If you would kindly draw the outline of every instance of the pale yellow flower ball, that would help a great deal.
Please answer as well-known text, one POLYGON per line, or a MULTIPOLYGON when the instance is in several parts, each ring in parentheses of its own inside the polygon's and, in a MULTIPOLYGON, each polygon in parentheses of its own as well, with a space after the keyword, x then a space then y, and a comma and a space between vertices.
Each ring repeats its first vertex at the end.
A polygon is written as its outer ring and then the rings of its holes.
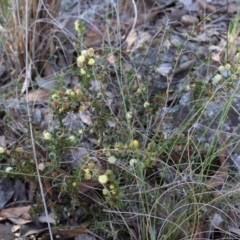
POLYGON ((46 140, 50 140, 52 137, 51 133, 47 132, 46 131, 43 135, 43 138, 46 140))
POLYGON ((112 190, 111 192, 114 196, 117 192, 115 190, 112 190))
POLYGON ((38 169, 41 171, 43 171, 45 167, 46 166, 42 163, 41 162, 38 166, 38 169))
POLYGON ((215 75, 215 80, 218 81, 220 81, 222 79, 222 75, 218 74, 215 75))
POLYGON ((115 156, 112 156, 108 157, 108 162, 111 164, 115 164, 116 162, 116 157, 115 156))
POLYGON ((138 148, 139 146, 139 142, 137 140, 133 140, 131 144, 133 147, 138 148))
POLYGON ((108 190, 104 188, 102 191, 103 195, 108 195, 109 193, 109 191, 108 190))
POLYGON ((150 103, 148 102, 144 102, 144 106, 143 104, 144 108, 148 108, 150 105, 150 103))
POLYGON ((65 92, 66 95, 70 95, 71 91, 70 89, 67 89, 65 92))
POLYGON ((72 184, 73 187, 76 187, 77 185, 76 181, 75 183, 74 181, 72 184))
POLYGON ((225 67, 221 65, 221 66, 218 67, 218 70, 221 72, 225 70, 225 67))
POLYGON ((136 93, 138 93, 138 94, 146 92, 147 88, 145 86, 141 86, 137 89, 136 93))
POLYGON ((51 99, 55 100, 58 99, 58 95, 57 94, 53 94, 51 97, 51 99))
POLYGON ((78 32, 80 27, 80 20, 76 20, 74 23, 75 30, 78 32))
POLYGON ((66 95, 74 96, 75 94, 75 92, 69 89, 68 88, 65 92, 66 95))
POLYGON ((81 97, 83 94, 81 90, 80 89, 76 89, 75 92, 77 96, 77 97, 81 97))
POLYGON ((79 57, 78 55, 77 62, 80 63, 84 63, 86 58, 84 57, 86 56, 81 55, 79 57))
POLYGON ((86 75, 86 71, 82 68, 80 70, 80 74, 82 75, 86 75))
POLYGON ((131 159, 129 163, 131 167, 132 165, 132 167, 138 162, 137 159, 131 159))
POLYGON ((83 63, 79 62, 77 62, 77 66, 80 68, 83 67, 83 63))
POLYGON ((98 178, 99 183, 104 184, 106 184, 108 181, 108 176, 106 175, 100 175, 98 178))
POLYGON ((88 62, 88 65, 93 66, 95 64, 95 60, 92 58, 90 58, 88 62))
POLYGON ((82 50, 81 53, 82 56, 87 57, 88 55, 88 51, 86 50, 82 50))
POLYGON ((93 57, 94 55, 94 49, 92 48, 90 48, 87 50, 88 54, 89 57, 93 57))
POLYGON ((79 108, 80 113, 81 112, 84 112, 86 108, 84 107, 86 106, 81 105, 79 108))
POLYGON ((131 112, 127 112, 126 115, 127 120, 133 119, 132 118, 132 113, 131 112))
POLYGON ((75 136, 71 135, 71 137, 70 135, 68 139, 72 142, 75 140, 75 136))
POLYGON ((14 169, 12 167, 8 167, 5 169, 5 173, 6 171, 7 173, 12 171, 14 169))
POLYGON ((6 150, 2 147, 0 147, 0 153, 4 153, 5 151, 6 150))
POLYGON ((92 177, 90 173, 85 173, 84 177, 86 181, 87 180, 90 180, 92 177))
POLYGON ((226 71, 227 70, 230 70, 231 68, 231 66, 228 62, 225 66, 226 71))
POLYGON ((85 173, 89 174, 91 171, 89 168, 85 168, 87 169, 84 169, 85 173))
POLYGON ((18 147, 14 150, 19 153, 23 153, 24 151, 22 147, 18 147))

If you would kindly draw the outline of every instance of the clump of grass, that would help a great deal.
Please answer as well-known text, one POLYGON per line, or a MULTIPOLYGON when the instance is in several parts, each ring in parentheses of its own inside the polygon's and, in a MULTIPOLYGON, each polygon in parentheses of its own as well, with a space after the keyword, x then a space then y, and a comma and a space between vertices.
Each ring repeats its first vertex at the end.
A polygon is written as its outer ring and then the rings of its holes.
MULTIPOLYGON (((75 202, 68 205, 68 213, 73 214, 72 207, 80 208, 85 214, 81 221, 92 219, 91 228, 106 239, 116 232, 122 237, 136 236, 137 239, 174 239, 193 238, 200 235, 205 221, 211 218, 214 212, 220 215, 234 204, 237 194, 235 190, 231 193, 217 195, 209 185, 209 179, 219 167, 218 158, 224 147, 219 134, 226 119, 234 96, 226 97, 221 113, 211 121, 206 121, 209 125, 205 128, 197 129, 197 124, 204 118, 209 120, 206 110, 209 104, 232 88, 234 79, 239 76, 238 68, 227 64, 219 67, 219 73, 215 75, 213 81, 208 83, 195 82, 191 101, 195 113, 185 120, 179 129, 172 129, 172 133, 165 137, 163 125, 166 119, 160 119, 156 134, 153 129, 158 112, 166 106, 164 93, 152 93, 146 78, 140 83, 131 70, 123 74, 116 75, 117 81, 115 88, 119 103, 115 104, 113 95, 108 92, 108 70, 99 63, 104 61, 104 56, 99 56, 92 47, 88 49, 79 49, 79 54, 76 61, 77 68, 72 70, 74 75, 78 77, 79 82, 73 89, 68 89, 63 80, 64 74, 58 76, 58 84, 52 91, 50 95, 50 106, 53 117, 52 122, 44 132, 35 131, 35 141, 38 146, 38 157, 43 160, 37 165, 41 175, 46 180, 45 189, 49 193, 48 203, 54 210, 60 214, 63 206, 51 204, 56 200, 54 194, 63 196, 64 200, 73 198, 75 202), (209 130, 215 123, 211 141, 206 147, 203 141, 209 134, 209 130), (224 81, 220 74, 224 70, 232 70, 233 74, 224 81), (92 187, 97 196, 93 197, 88 191, 92 187)), ((36 171, 30 146, 25 146, 20 142, 11 149, 0 147, 0 160, 13 163, 2 171, 5 176, 21 175, 31 181, 36 181, 36 171)), ((79 38, 83 37, 84 25, 78 21, 75 25, 79 38)), ((117 67, 122 68, 121 52, 118 52, 119 63, 117 67)), ((34 213, 43 209, 34 208, 34 213)))

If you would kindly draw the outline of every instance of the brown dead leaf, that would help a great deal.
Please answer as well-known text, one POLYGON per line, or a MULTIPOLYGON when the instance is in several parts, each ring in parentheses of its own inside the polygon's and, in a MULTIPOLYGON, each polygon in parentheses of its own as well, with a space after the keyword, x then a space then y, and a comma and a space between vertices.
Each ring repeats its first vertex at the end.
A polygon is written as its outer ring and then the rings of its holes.
POLYGON ((32 219, 31 218, 31 217, 28 213, 30 209, 30 206, 22 206, 24 207, 8 208, 4 209, 0 211, 0 216, 8 219, 9 218, 22 218, 26 220, 32 219))
POLYGON ((133 28, 129 33, 126 40, 127 44, 126 51, 127 53, 131 52, 132 49, 131 48, 132 46, 135 42, 137 38, 137 34, 135 30, 133 28))
MULTIPOLYGON (((33 92, 29 92, 28 97, 29 101, 36 102, 36 101, 43 102, 47 102, 49 98, 49 91, 41 89, 38 90, 33 92)), ((26 95, 24 97, 26 100, 26 95)))
POLYGON ((207 1, 204 0, 199 0, 197 1, 203 9, 207 11, 212 12, 216 11, 216 7, 205 2, 207 1))
POLYGON ((82 122, 88 125, 93 125, 92 119, 91 117, 91 113, 87 110, 83 110, 85 111, 80 111, 79 114, 79 116, 82 122))
POLYGON ((192 15, 188 15, 186 14, 181 17, 181 22, 186 26, 196 24, 199 22, 199 19, 196 17, 192 15))
POLYGON ((13 107, 9 107, 9 113, 12 118, 17 121, 18 120, 20 119, 21 115, 19 111, 20 110, 13 107))
POLYGON ((54 69, 51 62, 49 62, 49 61, 45 63, 44 67, 45 75, 44 73, 45 77, 53 76, 55 71, 54 70, 54 69))
POLYGON ((212 54, 211 59, 216 62, 220 62, 221 59, 219 51, 218 53, 212 54))
MULTIPOLYGON (((85 39, 86 39, 84 43, 86 47, 91 47, 95 45, 97 45, 104 42, 104 36, 106 32, 107 27, 105 26, 102 30, 101 32, 100 27, 99 25, 99 29, 94 26, 95 27, 90 27, 86 34, 85 39)), ((112 39, 112 33, 109 34, 109 39, 112 39)))
POLYGON ((119 61, 117 57, 112 54, 110 54, 106 57, 106 61, 112 64, 114 64, 118 62, 119 61))
POLYGON ((17 224, 19 226, 25 224, 26 224, 32 221, 31 219, 27 220, 23 218, 8 218, 8 220, 15 224, 17 224))
POLYGON ((79 191, 82 193, 84 193, 90 190, 99 185, 99 182, 95 180, 85 180, 80 183, 79 184, 79 191))

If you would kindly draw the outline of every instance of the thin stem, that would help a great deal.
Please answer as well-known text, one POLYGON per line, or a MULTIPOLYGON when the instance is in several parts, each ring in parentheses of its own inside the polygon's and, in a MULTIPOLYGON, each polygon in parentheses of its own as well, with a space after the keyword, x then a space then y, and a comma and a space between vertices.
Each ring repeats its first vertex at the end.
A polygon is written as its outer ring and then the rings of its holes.
POLYGON ((26 0, 25 11, 25 55, 26 73, 26 77, 25 82, 27 83, 26 86, 26 99, 27 109, 29 124, 29 128, 33 153, 33 156, 36 168, 37 175, 41 194, 44 207, 45 215, 46 215, 47 223, 49 231, 50 239, 53 240, 53 237, 48 215, 47 206, 44 195, 44 192, 38 167, 38 163, 36 151, 34 138, 33 131, 32 120, 29 103, 29 99, 28 90, 29 82, 31 78, 31 68, 28 57, 29 54, 28 49, 28 33, 29 21, 29 17, 28 10, 29 2, 30 1, 26 0))

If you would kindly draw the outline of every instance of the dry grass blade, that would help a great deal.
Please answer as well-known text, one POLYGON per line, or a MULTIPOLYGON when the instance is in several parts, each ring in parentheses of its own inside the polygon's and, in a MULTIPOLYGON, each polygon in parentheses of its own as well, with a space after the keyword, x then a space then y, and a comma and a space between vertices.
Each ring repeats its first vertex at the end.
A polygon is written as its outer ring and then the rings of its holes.
MULTIPOLYGON (((28 55, 30 60, 33 65, 33 71, 32 73, 34 77, 43 70, 47 60, 49 59, 54 51, 53 37, 54 33, 54 20, 58 15, 60 10, 61 0, 34 0, 36 1, 31 1, 28 7, 28 19, 29 23, 28 36, 28 49, 29 47, 28 55)), ((12 3, 13 8, 10 34, 8 34, 5 38, 7 52, 10 57, 11 61, 12 67, 20 71, 25 70, 25 56, 26 52, 25 47, 25 42, 26 38, 24 29, 25 21, 26 11, 24 7, 25 3, 25 0, 13 0, 12 3)))
MULTIPOLYGON (((219 158, 221 165, 218 171, 217 172, 208 183, 208 188, 214 188, 219 186, 223 184, 227 177, 228 173, 228 169, 225 155, 226 149, 225 145, 224 148, 221 153, 220 152, 219 158)), ((225 139, 224 136, 221 136, 221 140, 222 140, 224 144, 225 140, 224 142, 225 139)))
POLYGON ((224 154, 220 154, 219 158, 221 163, 221 166, 217 173, 215 174, 209 182, 208 185, 209 188, 214 188, 219 186, 223 184, 227 177, 228 171, 226 160, 224 154))

